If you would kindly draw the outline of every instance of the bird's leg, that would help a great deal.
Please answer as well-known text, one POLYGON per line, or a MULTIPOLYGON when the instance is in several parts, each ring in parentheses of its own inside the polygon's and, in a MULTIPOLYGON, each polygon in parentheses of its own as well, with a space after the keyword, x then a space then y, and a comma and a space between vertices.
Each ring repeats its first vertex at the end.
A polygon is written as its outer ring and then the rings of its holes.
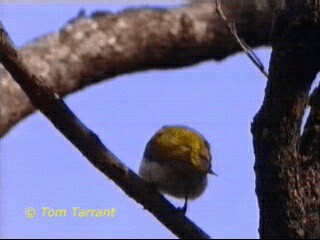
POLYGON ((186 214, 188 202, 188 197, 186 192, 185 197, 185 202, 182 208, 181 207, 181 211, 182 211, 184 215, 186 214))

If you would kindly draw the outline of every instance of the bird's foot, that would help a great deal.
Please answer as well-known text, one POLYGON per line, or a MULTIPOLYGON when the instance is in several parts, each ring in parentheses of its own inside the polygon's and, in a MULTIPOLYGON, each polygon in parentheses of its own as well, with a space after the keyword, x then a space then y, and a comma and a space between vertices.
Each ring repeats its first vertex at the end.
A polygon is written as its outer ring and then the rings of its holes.
POLYGON ((176 210, 179 214, 184 215, 185 215, 187 210, 186 206, 181 207, 177 208, 176 209, 176 210))

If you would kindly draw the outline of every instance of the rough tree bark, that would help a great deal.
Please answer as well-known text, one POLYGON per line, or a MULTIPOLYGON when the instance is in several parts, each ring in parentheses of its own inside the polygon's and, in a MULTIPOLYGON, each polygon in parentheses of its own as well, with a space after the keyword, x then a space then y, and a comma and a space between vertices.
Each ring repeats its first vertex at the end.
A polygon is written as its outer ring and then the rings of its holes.
MULTIPOLYGON (((216 13, 214 4, 204 3, 172 9, 143 9, 127 10, 117 14, 105 13, 97 13, 90 17, 80 16, 69 23, 58 32, 41 38, 20 50, 20 53, 31 69, 40 74, 53 86, 54 91, 63 96, 103 80, 122 74, 156 68, 161 69, 181 67, 197 63, 208 59, 221 60, 241 50, 229 31, 216 13)), ((223 8, 227 15, 237 23, 238 33, 253 47, 268 45, 271 26, 276 0, 249 0, 245 1, 225 1, 223 8)), ((19 121, 24 118, 35 110, 26 96, 4 68, 0 64, 0 136, 2 136, 19 121)))
POLYGON ((319 85, 310 98, 311 112, 301 136, 300 131, 302 119, 308 103, 308 95, 311 85, 320 69, 320 12, 316 0, 309 4, 305 1, 291 1, 286 8, 276 13, 272 36, 272 46, 273 50, 270 65, 269 75, 264 102, 260 110, 255 117, 252 125, 253 141, 256 160, 255 164, 256 178, 256 189, 260 210, 260 238, 320 238, 320 120, 319 109, 320 92, 319 85))

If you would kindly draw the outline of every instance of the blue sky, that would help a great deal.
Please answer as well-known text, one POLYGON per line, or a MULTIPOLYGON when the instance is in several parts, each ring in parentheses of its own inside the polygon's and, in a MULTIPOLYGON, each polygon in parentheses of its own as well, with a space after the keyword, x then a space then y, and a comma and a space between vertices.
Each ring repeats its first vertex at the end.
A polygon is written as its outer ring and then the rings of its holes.
MULTIPOLYGON (((196 129, 206 137, 212 146, 213 168, 219 177, 209 177, 209 186, 202 196, 189 204, 187 215, 213 238, 258 238, 258 208, 255 194, 254 158, 250 125, 255 114, 262 104, 266 81, 264 77, 243 54, 237 54, 220 62, 208 61, 191 67, 164 71, 154 70, 115 77, 113 81, 103 82, 87 88, 66 98, 66 102, 79 118, 100 137, 106 146, 110 149, 128 166, 137 173, 145 145, 155 131, 164 125, 177 124, 187 125, 196 129)), ((20 123, 1 141, 1 238, 46 238, 50 237, 107 238, 177 238, 138 204, 124 194, 116 185, 97 170, 57 131, 43 115, 35 113, 20 123), (71 216, 72 207, 79 207, 85 209, 97 209, 116 208, 115 218, 75 218, 71 216), (51 218, 41 216, 43 207, 54 209, 65 209, 71 214, 64 217, 51 218), (36 208, 38 215, 33 219, 29 219, 24 215, 27 207, 36 208)), ((0 18, 16 46, 20 47, 38 37, 58 30, 82 8, 89 14, 95 10, 107 10, 116 11, 129 5, 123 0, 119 5, 111 4, 89 5, 80 4, 58 5, 21 5, 5 4, 1 5, 0 18)), ((255 51, 267 68, 271 49, 262 48, 255 51)), ((183 201, 167 197, 177 206, 183 206, 183 201)))

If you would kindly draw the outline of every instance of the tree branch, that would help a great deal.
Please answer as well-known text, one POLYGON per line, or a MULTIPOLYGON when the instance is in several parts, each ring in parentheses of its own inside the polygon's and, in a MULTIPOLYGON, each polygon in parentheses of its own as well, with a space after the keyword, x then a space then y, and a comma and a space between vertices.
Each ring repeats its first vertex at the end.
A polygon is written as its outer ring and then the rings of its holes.
MULTIPOLYGON (((61 97, 100 81, 122 74, 149 69, 164 69, 188 66, 208 59, 221 60, 241 50, 239 46, 218 15, 215 10, 215 3, 202 3, 174 9, 145 9, 127 10, 117 14, 105 13, 97 13, 90 17, 79 17, 68 24, 58 32, 41 38, 23 49, 19 52, 31 69, 43 76, 61 97)), ((237 25, 237 33, 252 47, 267 45, 276 0, 268 0, 260 1, 225 1, 224 10, 233 20, 237 25)), ((12 79, 6 70, 0 64, 0 107, 1 111, 0 124, 0 137, 7 132, 18 122, 35 110, 26 96, 20 88, 12 79)))
POLYGON ((273 29, 272 40, 273 51, 270 64, 269 79, 266 89, 266 93, 263 105, 255 117, 252 126, 253 141, 255 154, 256 188, 260 211, 260 238, 320 238, 320 172, 319 159, 314 153, 308 160, 308 167, 304 164, 305 156, 300 155, 300 128, 303 116, 308 100, 308 93, 319 69, 320 39, 320 18, 319 10, 310 5, 292 4, 277 13, 273 29))
POLYGON ((265 70, 264 66, 260 60, 253 51, 250 46, 249 46, 245 43, 243 39, 238 36, 236 26, 234 22, 229 20, 228 20, 223 11, 222 8, 221 0, 215 0, 216 4, 216 10, 218 14, 221 18, 226 24, 226 25, 230 30, 230 31, 238 43, 241 48, 245 53, 248 57, 253 63, 261 72, 268 80, 268 74, 265 70))
POLYGON ((309 157, 315 154, 320 164, 320 147, 319 149, 320 143, 320 86, 318 86, 314 91, 311 96, 309 102, 309 104, 311 108, 310 113, 306 122, 303 133, 301 137, 300 152, 303 156, 309 157))
POLYGON ((105 175, 111 179, 130 197, 142 205, 170 230, 180 238, 195 238, 206 239, 210 237, 186 217, 153 188, 149 186, 143 181, 132 171, 117 159, 115 155, 102 144, 101 140, 74 115, 57 93, 54 93, 53 88, 50 83, 43 78, 32 73, 20 55, 10 44, 3 28, 0 22, 0 61, 31 100, 32 104, 40 110, 63 135, 99 170, 105 175))
POLYGON ((305 220, 307 220, 305 225, 308 227, 307 231, 311 233, 309 238, 317 239, 320 235, 320 189, 320 129, 320 85, 314 91, 310 98, 309 103, 311 107, 311 110, 306 123, 303 134, 301 137, 300 152, 302 159, 300 166, 302 171, 302 186, 304 186, 305 195, 309 198, 305 198, 306 212, 311 216, 305 220), (315 186, 319 186, 316 189, 315 186))

